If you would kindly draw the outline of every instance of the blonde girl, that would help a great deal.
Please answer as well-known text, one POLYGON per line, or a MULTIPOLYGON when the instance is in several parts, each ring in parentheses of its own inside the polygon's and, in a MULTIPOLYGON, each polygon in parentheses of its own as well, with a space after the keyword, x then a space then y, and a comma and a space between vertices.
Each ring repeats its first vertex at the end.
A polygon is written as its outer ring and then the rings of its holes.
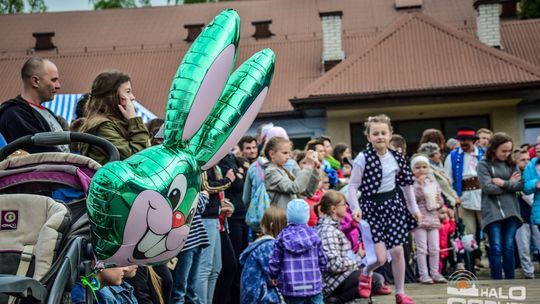
POLYGON ((319 183, 320 177, 317 168, 319 165, 317 160, 313 156, 313 151, 306 152, 306 157, 302 169, 297 172, 295 177, 284 167, 285 163, 289 160, 292 146, 288 139, 281 137, 272 137, 266 144, 264 150, 264 154, 270 162, 264 172, 266 190, 269 196, 272 205, 275 205, 286 210, 288 202, 297 198, 308 189, 316 189, 319 183))
POLYGON ((279 234, 287 225, 287 217, 284 209, 272 206, 266 209, 263 217, 261 221, 261 231, 262 235, 253 243, 240 255, 239 262, 243 267, 240 280, 241 287, 240 290, 240 303, 281 303, 281 297, 276 287, 273 287, 268 284, 270 278, 268 274, 268 263, 271 257, 275 241, 275 239, 279 234))
POLYGON ((362 216, 370 226, 377 259, 373 264, 366 265, 359 278, 359 290, 360 296, 366 298, 370 296, 373 270, 383 265, 387 259, 387 249, 390 249, 392 260, 392 270, 396 288, 396 304, 409 304, 415 302, 404 293, 405 261, 403 247, 407 240, 408 233, 417 226, 415 219, 419 220, 421 216, 415 199, 413 185, 413 177, 410 168, 401 154, 389 148, 389 143, 392 136, 392 129, 389 117, 383 114, 372 117, 369 117, 365 124, 365 132, 368 142, 367 148, 355 158, 348 191, 348 201, 354 218, 359 221, 362 216), (356 195, 358 189, 362 194, 359 200, 356 195))

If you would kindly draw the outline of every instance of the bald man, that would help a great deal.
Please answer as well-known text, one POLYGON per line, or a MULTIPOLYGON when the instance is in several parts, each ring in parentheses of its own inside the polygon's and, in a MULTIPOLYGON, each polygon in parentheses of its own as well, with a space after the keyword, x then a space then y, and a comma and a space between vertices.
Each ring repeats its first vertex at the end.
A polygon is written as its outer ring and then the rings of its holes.
MULTIPOLYGON (((3 103, 0 108, 0 132, 8 143, 9 143, 21 137, 41 132, 57 132, 62 131, 62 127, 53 112, 42 106, 43 103, 52 100, 61 87, 57 68, 55 64, 48 59, 36 57, 32 57, 25 62, 21 70, 21 75, 23 86, 22 93, 18 96, 3 103)), ((28 153, 50 152, 70 152, 67 145, 49 147, 41 146, 31 146, 24 148, 28 153)))

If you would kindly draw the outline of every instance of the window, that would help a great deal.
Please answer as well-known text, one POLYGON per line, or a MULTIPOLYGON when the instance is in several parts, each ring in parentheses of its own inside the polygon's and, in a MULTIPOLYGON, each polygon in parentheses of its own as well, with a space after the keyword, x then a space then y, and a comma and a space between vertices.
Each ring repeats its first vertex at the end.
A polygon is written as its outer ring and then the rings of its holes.
POLYGON ((304 149, 305 145, 312 139, 309 137, 300 137, 298 138, 290 138, 293 144, 293 149, 305 150, 304 149))
POLYGON ((537 140, 537 137, 540 136, 540 118, 536 119, 525 119, 524 124, 525 122, 525 132, 524 143, 536 144, 537 140))

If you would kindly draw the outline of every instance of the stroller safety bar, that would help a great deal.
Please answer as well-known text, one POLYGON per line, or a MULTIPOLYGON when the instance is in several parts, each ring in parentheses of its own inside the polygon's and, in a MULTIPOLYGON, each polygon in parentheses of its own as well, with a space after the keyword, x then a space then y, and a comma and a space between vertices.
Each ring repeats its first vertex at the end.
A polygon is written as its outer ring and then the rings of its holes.
POLYGON ((116 161, 120 159, 119 153, 116 147, 108 141, 102 138, 89 134, 77 132, 49 132, 37 133, 33 135, 28 135, 20 138, 10 143, 0 150, 0 161, 6 159, 9 155, 18 150, 32 145, 49 146, 68 144, 74 142, 82 142, 97 146, 104 150, 109 157, 109 161, 116 161))

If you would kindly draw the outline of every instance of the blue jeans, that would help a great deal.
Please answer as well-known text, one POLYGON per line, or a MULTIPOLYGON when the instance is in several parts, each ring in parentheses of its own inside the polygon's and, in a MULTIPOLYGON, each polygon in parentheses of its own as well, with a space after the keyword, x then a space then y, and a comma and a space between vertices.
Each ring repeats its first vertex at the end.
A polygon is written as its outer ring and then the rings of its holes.
POLYGON ((508 218, 503 220, 492 223, 485 227, 485 231, 487 232, 490 246, 489 251, 489 261, 492 279, 497 280, 502 279, 502 272, 504 268, 505 279, 514 279, 515 263, 514 250, 514 241, 517 229, 518 221, 514 218, 508 218))
POLYGON ((196 247, 182 252, 178 256, 178 260, 175 268, 173 272, 173 282, 172 303, 175 304, 192 303, 196 304, 205 303, 198 296, 195 291, 194 288, 199 285, 198 279, 199 275, 199 260, 202 248, 200 245, 196 247))
POLYGON ((210 245, 201 251, 199 263, 199 283, 196 287, 196 293, 199 297, 202 303, 213 304, 213 296, 216 284, 216 282, 222 267, 221 258, 221 252, 220 227, 219 219, 215 218, 203 218, 202 220, 208 235, 210 245))
POLYGON ((318 294, 313 296, 307 297, 292 297, 284 296, 285 302, 288 304, 323 304, 323 297, 322 292, 318 294))

